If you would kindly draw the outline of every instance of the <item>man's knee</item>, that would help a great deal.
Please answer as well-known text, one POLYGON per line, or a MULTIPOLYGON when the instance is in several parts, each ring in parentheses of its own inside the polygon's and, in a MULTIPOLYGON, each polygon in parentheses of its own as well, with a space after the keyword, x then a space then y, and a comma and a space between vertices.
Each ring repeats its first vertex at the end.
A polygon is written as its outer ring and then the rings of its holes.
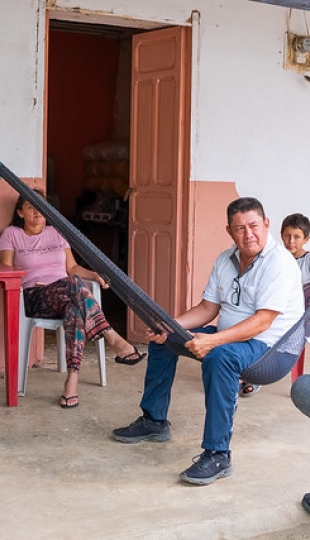
POLYGON ((231 355, 228 350, 226 345, 222 345, 215 347, 202 359, 202 363, 203 367, 204 367, 211 364, 221 364, 226 365, 229 360, 229 358, 231 355))
POLYGON ((209 376, 212 372, 212 376, 227 377, 232 376, 234 380, 236 377, 240 377, 245 365, 245 358, 244 350, 237 345, 240 345, 236 343, 234 344, 227 344, 218 346, 211 350, 209 354, 204 357, 202 363, 202 370, 203 376, 209 376))

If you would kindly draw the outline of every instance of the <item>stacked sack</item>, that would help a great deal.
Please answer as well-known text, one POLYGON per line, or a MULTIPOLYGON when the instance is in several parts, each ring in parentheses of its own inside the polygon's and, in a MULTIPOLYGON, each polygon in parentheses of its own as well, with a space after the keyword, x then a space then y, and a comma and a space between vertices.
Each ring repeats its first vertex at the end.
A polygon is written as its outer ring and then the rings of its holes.
POLYGON ((129 184, 129 147, 127 142, 117 141, 110 140, 105 142, 88 145, 83 149, 82 156, 85 161, 84 171, 85 175, 83 186, 84 191, 99 192, 103 192, 110 193, 118 197, 123 198, 128 190, 129 184))

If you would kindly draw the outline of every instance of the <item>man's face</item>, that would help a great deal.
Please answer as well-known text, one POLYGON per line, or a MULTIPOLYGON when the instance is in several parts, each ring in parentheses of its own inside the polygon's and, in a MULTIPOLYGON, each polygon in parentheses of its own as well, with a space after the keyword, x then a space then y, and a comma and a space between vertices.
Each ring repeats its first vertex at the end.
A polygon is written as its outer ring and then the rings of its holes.
POLYGON ((305 237, 304 232, 300 229, 289 226, 284 229, 282 236, 282 240, 285 246, 293 255, 296 258, 300 257, 303 253, 304 249, 303 248, 304 244, 309 240, 309 237, 305 237))
POLYGON ((237 246, 241 254, 247 257, 254 257, 265 247, 267 240, 269 225, 269 218, 264 219, 256 210, 252 210, 244 213, 240 212, 234 215, 230 224, 230 225, 225 228, 237 246))

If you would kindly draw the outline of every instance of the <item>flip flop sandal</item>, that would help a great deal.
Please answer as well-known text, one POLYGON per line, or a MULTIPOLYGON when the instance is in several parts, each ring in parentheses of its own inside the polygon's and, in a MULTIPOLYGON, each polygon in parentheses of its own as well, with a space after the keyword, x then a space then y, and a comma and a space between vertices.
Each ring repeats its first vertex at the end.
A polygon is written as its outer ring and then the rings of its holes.
POLYGON ((64 404, 60 404, 61 408, 68 409, 74 408, 78 406, 79 404, 79 402, 78 401, 72 405, 68 405, 68 401, 74 399, 78 399, 78 395, 72 396, 67 397, 63 395, 62 394, 61 399, 64 399, 66 403, 64 404))
POLYGON ((139 353, 138 349, 134 346, 134 352, 127 355, 122 358, 118 356, 115 357, 115 362, 118 363, 132 366, 135 365, 141 361, 145 358, 147 354, 145 353, 139 353), (131 358, 135 355, 137 355, 137 357, 135 358, 131 358))
POLYGON ((259 391, 261 387, 260 385, 256 385, 251 383, 246 382, 242 382, 241 384, 240 382, 239 392, 239 396, 242 397, 249 397, 253 395, 259 391))

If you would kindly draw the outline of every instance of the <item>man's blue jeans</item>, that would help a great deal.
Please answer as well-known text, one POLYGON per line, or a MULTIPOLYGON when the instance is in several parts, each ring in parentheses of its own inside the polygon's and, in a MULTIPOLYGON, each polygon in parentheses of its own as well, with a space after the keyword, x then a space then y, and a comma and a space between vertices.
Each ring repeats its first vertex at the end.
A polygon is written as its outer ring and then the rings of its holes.
MULTIPOLYGON (((202 448, 210 450, 223 451, 228 451, 233 428, 234 415, 238 401, 239 381, 242 371, 261 357, 269 349, 265 343, 256 339, 251 339, 244 342, 238 342, 216 347, 209 352, 202 360, 202 375, 205 393, 206 414, 202 448)), ((160 421, 167 419, 167 415, 171 397, 171 390, 175 375, 178 357, 165 346, 150 342, 149 347, 148 365, 145 378, 144 394, 140 404, 142 410, 154 420, 160 421)), ((201 328, 192 332, 214 333, 218 330, 213 325, 201 328)))

